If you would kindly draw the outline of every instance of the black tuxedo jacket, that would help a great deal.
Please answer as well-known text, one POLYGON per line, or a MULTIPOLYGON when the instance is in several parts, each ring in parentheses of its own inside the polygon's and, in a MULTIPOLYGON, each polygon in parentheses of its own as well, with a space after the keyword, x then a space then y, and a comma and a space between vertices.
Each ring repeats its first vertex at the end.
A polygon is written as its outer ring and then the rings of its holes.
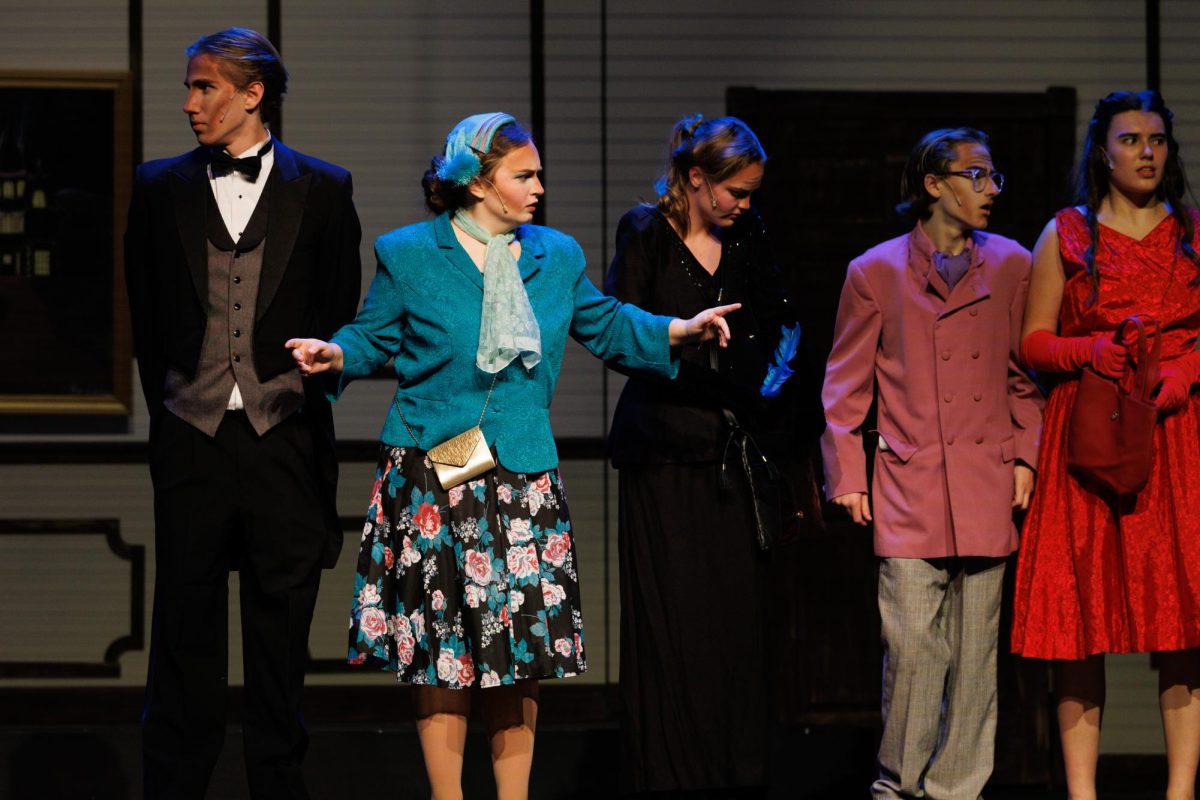
MULTIPOLYGON (((353 319, 361 291, 360 225, 352 199, 351 176, 346 170, 296 152, 275 139, 269 191, 268 225, 256 311, 253 350, 258 377, 263 380, 296 367, 283 343, 294 336, 329 339, 337 328, 353 319)), ((147 162, 138 168, 125 238, 125 270, 141 384, 151 414, 151 444, 163 413, 165 374, 172 366, 187 375, 195 374, 206 328, 208 296, 206 205, 210 189, 205 147, 178 157, 147 162)), ((337 472, 331 409, 319 381, 306 381, 304 414, 312 433, 330 536, 326 565, 331 566, 343 541, 335 505, 337 472)))

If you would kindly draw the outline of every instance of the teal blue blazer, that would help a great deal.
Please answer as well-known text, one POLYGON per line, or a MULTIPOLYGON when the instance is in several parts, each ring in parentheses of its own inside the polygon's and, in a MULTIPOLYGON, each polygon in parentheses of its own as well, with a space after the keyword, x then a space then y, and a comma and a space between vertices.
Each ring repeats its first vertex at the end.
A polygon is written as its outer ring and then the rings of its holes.
MULTIPOLYGON (((433 219, 391 231, 376 240, 377 271, 356 320, 338 330, 332 338, 344 351, 344 368, 328 397, 335 401, 350 381, 369 375, 392 358, 398 385, 381 434, 384 444, 428 449, 477 424, 493 377, 476 367, 475 354, 480 330, 483 276, 457 240, 447 213, 433 219), (396 410, 398 404, 415 438, 415 443, 396 410)), ((674 378, 679 362, 670 352, 668 330, 670 317, 655 315, 602 294, 586 276, 583 250, 573 238, 548 227, 525 225, 515 231, 522 247, 518 267, 541 332, 542 361, 529 371, 517 359, 500 372, 481 427, 502 466, 517 472, 542 472, 558 464, 549 413, 568 333, 596 356, 621 368, 647 371, 674 378)))

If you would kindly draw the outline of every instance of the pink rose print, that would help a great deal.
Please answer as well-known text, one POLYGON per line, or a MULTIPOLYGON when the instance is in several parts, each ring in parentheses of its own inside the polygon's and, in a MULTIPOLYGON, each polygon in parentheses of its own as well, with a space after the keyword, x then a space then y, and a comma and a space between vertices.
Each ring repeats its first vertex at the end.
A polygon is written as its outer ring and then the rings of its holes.
POLYGON ((547 608, 557 606, 565 599, 565 590, 562 586, 545 581, 542 581, 541 585, 544 604, 547 608))
POLYGON ((469 578, 480 585, 487 585, 492 580, 492 563, 488 555, 472 549, 467 551, 464 555, 464 570, 469 578))
POLYGON ((380 608, 365 608, 362 613, 360 621, 360 628, 368 640, 372 641, 381 637, 387 633, 387 616, 380 608))
POLYGON ((415 651, 415 639, 411 636, 404 636, 399 638, 397 645, 397 652, 398 658, 401 664, 406 666, 411 664, 413 660, 415 651))
POLYGON ((533 538, 533 531, 529 529, 529 520, 519 517, 509 521, 509 541, 510 545, 521 545, 533 538))
POLYGON ((464 486, 460 484, 450 489, 448 493, 450 507, 457 507, 461 501, 464 494, 464 486))
POLYGON ((566 638, 558 638, 554 644, 554 649, 563 656, 570 656, 573 650, 573 645, 572 641, 566 638))
POLYGON ((501 607, 498 617, 500 624, 505 627, 509 627, 511 620, 508 604, 501 607))
POLYGON ((420 561, 421 557, 419 551, 412 547, 410 537, 405 536, 403 540, 403 548, 400 557, 401 564, 405 567, 409 567, 420 561))
POLYGON ((440 590, 436 590, 432 593, 431 606, 434 611, 439 611, 444 609, 445 605, 445 598, 443 592, 440 590))
POLYGON ((579 633, 573 634, 575 650, 580 660, 583 656, 583 644, 582 639, 579 633))
POLYGON ((506 503, 511 503, 512 497, 512 490, 510 485, 502 483, 497 486, 497 496, 500 501, 506 503))
POLYGON ((515 613, 519 611, 525 599, 524 591, 517 590, 510 593, 508 605, 513 613, 515 613))
POLYGON ((452 683, 456 681, 458 673, 457 662, 452 652, 445 650, 440 650, 436 665, 438 677, 440 680, 452 683))
POLYGON ((532 485, 532 490, 540 493, 544 495, 550 493, 551 489, 551 481, 548 474, 544 473, 532 485))
POLYGON ((428 503, 422 503, 413 518, 414 522, 423 538, 430 539, 436 538, 440 533, 442 525, 441 516, 437 507, 428 503))
POLYGON ((472 583, 465 585, 465 596, 468 607, 473 608, 478 608, 486 599, 486 591, 481 587, 472 583))
POLYGON ((394 554, 390 547, 385 547, 384 552, 384 562, 385 568, 390 570, 394 564, 394 554))
POLYGON ((377 489, 372 496, 371 504, 375 509, 375 520, 376 524, 382 524, 385 517, 381 494, 377 489))
POLYGON ((498 673, 494 670, 481 674, 480 684, 483 689, 500 685, 500 678, 498 673))
POLYGON ((529 519, 521 518, 510 519, 509 538, 513 543, 522 543, 527 542, 532 538, 531 523, 529 519))
POLYGON ((348 659, 348 663, 352 665, 359 665, 365 663, 367 655, 366 653, 358 653, 354 658, 348 659))
POLYGON ((524 547, 513 547, 508 550, 507 557, 507 564, 510 572, 518 579, 523 579, 538 572, 538 559, 535 546, 530 544, 524 547))
POLYGON ((570 533, 556 534, 548 535, 546 545, 542 555, 542 559, 556 567, 562 567, 570 551, 570 533))
POLYGON ((411 618, 413 635, 418 638, 425 636, 425 625, 423 613, 418 611, 412 614, 411 618))
POLYGON ((375 584, 365 584, 360 591, 359 596, 359 602, 361 607, 378 606, 381 604, 381 597, 375 584))
POLYGON ((475 674, 473 662, 469 654, 458 657, 457 670, 458 683, 463 686, 469 686, 473 682, 475 674))

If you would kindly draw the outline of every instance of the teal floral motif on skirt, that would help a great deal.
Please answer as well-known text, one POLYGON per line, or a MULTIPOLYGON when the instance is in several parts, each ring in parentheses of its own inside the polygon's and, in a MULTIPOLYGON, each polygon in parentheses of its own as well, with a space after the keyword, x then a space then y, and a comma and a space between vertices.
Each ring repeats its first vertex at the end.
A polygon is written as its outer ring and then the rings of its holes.
POLYGON ((454 688, 508 684, 517 680, 572 676, 586 671, 575 549, 567 504, 557 469, 534 475, 510 472, 501 466, 448 491, 442 489, 424 451, 384 445, 361 541, 350 619, 349 661, 395 671, 401 682, 454 688))

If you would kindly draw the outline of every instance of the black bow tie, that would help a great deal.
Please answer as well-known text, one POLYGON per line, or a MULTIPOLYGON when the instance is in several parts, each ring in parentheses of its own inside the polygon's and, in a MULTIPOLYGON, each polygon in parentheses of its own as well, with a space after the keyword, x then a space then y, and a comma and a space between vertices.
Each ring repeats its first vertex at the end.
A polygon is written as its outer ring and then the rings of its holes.
POLYGON ((269 152, 272 146, 272 141, 270 140, 254 155, 236 159, 224 151, 213 151, 210 156, 210 164, 214 177, 227 174, 231 172, 240 172, 253 182, 257 181, 262 167, 262 156, 269 152))

